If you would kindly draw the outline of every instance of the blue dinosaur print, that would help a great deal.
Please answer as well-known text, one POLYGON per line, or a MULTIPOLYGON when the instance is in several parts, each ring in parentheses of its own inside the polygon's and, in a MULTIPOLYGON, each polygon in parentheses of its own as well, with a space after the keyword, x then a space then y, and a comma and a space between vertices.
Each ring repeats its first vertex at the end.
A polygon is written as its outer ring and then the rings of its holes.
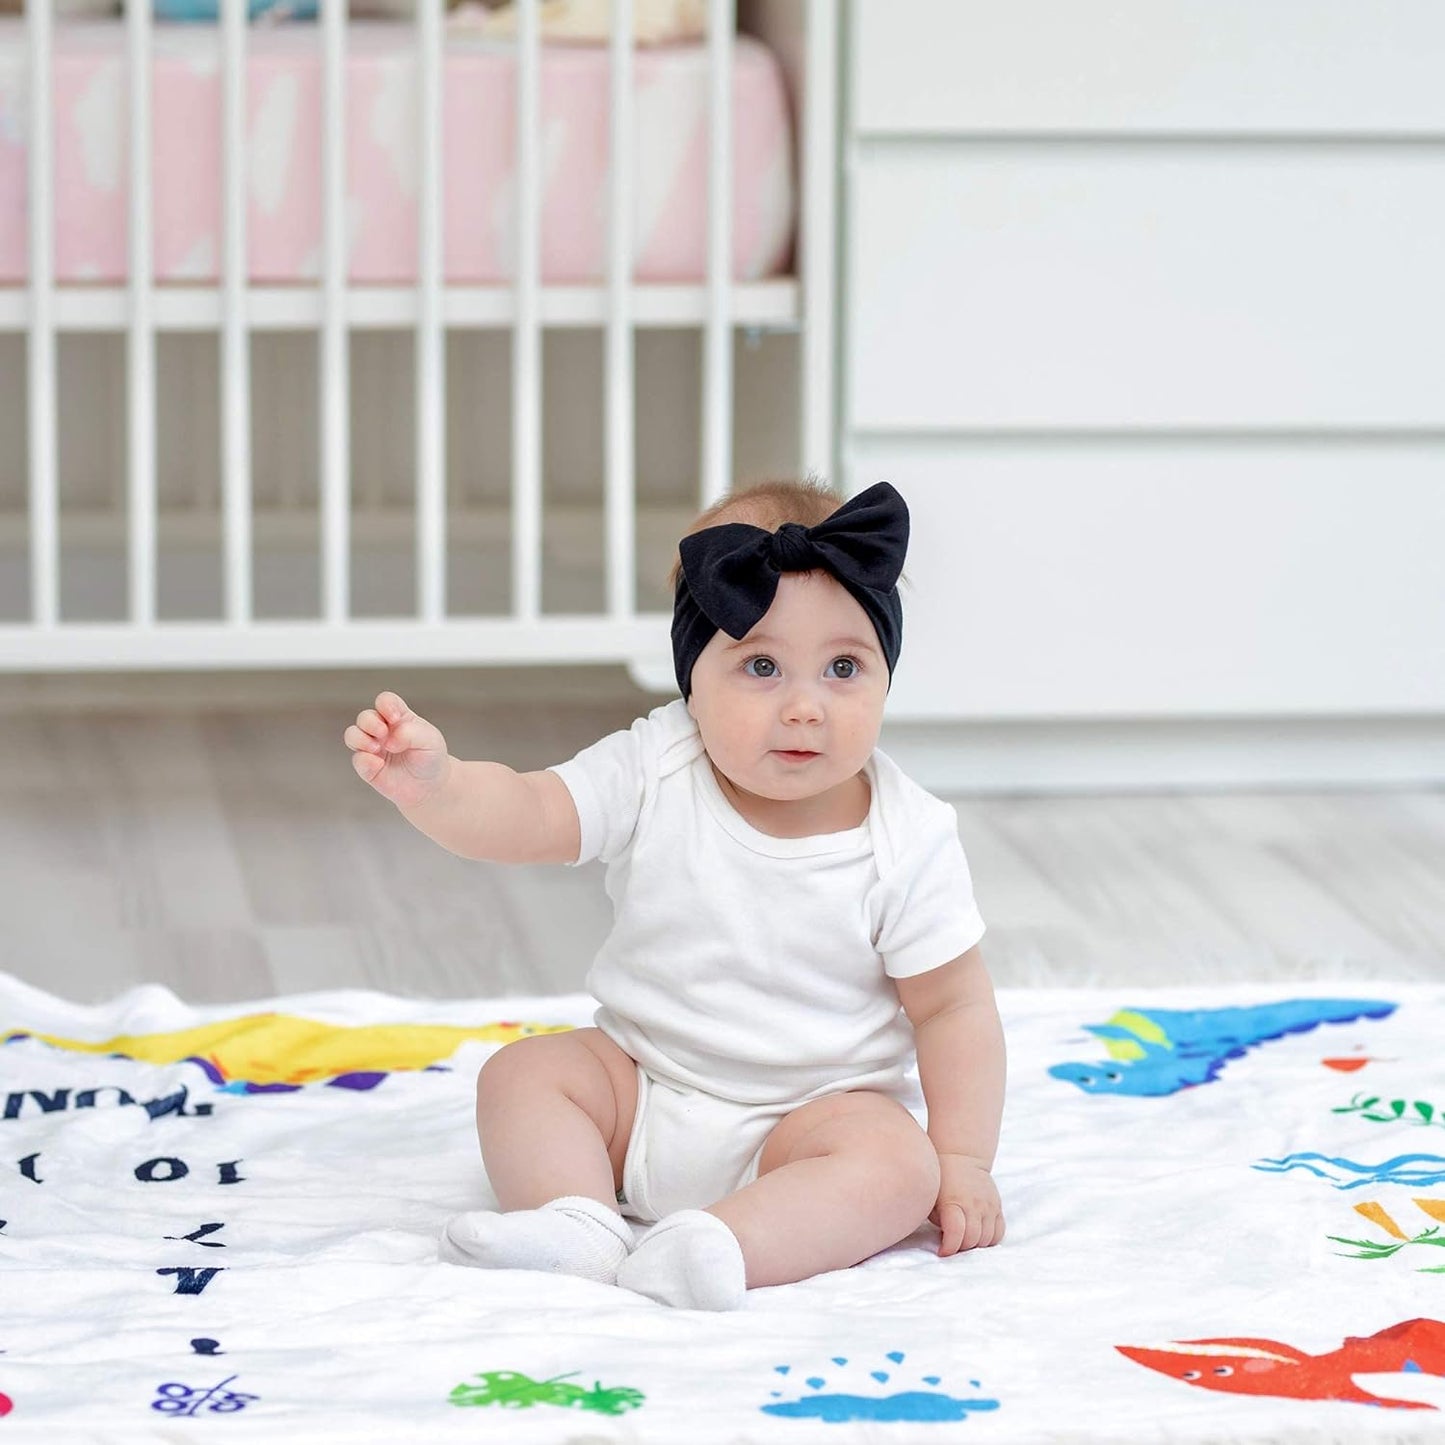
POLYGON ((1249 1048, 1295 1033, 1310 1031, 1323 1023, 1348 1023, 1364 1018, 1379 1019, 1391 1015, 1396 1004, 1369 999, 1299 999, 1252 1007, 1197 1010, 1122 1010, 1106 1023, 1086 1026, 1087 1031, 1104 1040, 1111 1059, 1097 1064, 1064 1063, 1049 1068, 1049 1075, 1073 1083, 1086 1092, 1160 1097, 1215 1080, 1229 1059, 1242 1057, 1249 1048))

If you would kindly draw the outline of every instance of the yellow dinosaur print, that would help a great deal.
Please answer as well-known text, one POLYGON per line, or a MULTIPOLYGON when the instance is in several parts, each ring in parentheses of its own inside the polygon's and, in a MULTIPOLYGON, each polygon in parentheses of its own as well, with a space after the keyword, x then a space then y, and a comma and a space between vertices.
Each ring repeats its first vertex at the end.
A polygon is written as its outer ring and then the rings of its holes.
POLYGON ((0 1030, 0 1043, 28 1037, 70 1052, 122 1057, 157 1065, 189 1061, 198 1064, 217 1085, 230 1092, 290 1091, 318 1081, 353 1088, 372 1088, 389 1073, 420 1070, 439 1065, 467 1041, 504 1044, 526 1036, 567 1031, 572 1026, 508 1021, 471 1026, 421 1024, 339 1025, 275 1012, 241 1016, 183 1030, 127 1035, 92 1041, 17 1029, 0 1030))

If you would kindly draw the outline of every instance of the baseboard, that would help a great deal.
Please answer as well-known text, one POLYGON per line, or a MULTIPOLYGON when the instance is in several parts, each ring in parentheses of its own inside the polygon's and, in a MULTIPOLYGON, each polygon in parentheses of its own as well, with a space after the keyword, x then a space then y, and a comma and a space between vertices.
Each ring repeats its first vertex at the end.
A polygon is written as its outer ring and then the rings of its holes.
MULTIPOLYGON (((945 795, 1325 787, 1445 787, 1445 717, 1416 718, 885 723, 880 746, 929 790, 945 795)), ((0 714, 59 711, 158 711, 355 705, 382 687, 408 687, 418 696, 473 706, 513 704, 632 707, 639 715, 667 698, 664 671, 590 666, 583 667, 355 669, 209 673, 202 684, 190 673, 0 675, 0 714)))
POLYGON ((886 723, 880 745, 900 766, 931 791, 946 794, 1096 792, 1255 788, 1445 786, 1445 716, 1414 719, 1299 719, 977 723, 886 723))
POLYGON ((610 715, 630 705, 640 714, 656 705, 656 700, 638 690, 620 665, 587 665, 347 667, 292 669, 218 669, 214 671, 109 671, 0 674, 0 718, 13 714, 84 712, 144 713, 267 710, 344 707, 354 711, 384 689, 399 690, 420 709, 443 702, 460 707, 537 706, 605 709, 610 715))

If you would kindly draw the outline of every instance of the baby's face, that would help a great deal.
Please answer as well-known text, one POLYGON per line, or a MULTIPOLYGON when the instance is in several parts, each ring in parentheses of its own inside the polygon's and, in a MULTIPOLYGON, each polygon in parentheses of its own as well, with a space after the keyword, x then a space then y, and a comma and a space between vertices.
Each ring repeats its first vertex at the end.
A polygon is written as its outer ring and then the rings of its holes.
POLYGON ((739 789, 764 799, 790 801, 817 797, 855 778, 877 743, 888 686, 888 670, 872 624, 859 604, 828 573, 783 573, 772 607, 741 643, 719 630, 695 661, 688 707, 714 766, 739 789))

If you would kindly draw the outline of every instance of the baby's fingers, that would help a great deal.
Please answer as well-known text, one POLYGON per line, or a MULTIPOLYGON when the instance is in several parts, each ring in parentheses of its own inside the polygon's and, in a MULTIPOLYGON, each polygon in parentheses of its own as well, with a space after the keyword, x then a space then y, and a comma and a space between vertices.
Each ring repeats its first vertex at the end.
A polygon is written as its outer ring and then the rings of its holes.
POLYGON ((942 1203, 937 1208, 938 1223, 942 1236, 938 1252, 940 1256, 949 1256, 959 1251, 965 1237, 968 1221, 962 1207, 953 1203, 942 1203))
POLYGON ((977 1207, 967 1213, 966 1222, 963 1237, 959 1247, 960 1252, 970 1251, 978 1247, 984 1241, 986 1228, 991 1232, 991 1227, 982 1208, 977 1207))
POLYGON ((962 1204, 950 1202, 940 1206, 936 1212, 941 1235, 939 1255, 945 1256, 999 1244, 1005 1235, 1003 1214, 980 1204, 968 1210, 962 1204))
POLYGON ((404 700, 395 692, 387 691, 379 694, 375 702, 375 709, 386 723, 392 726, 402 722, 413 715, 404 700))
POLYGON ((381 751, 381 739, 385 734, 384 727, 378 735, 364 729, 359 722, 345 729, 343 737, 344 744, 355 753, 375 754, 381 751))
POLYGON ((368 784, 372 784, 385 768, 384 759, 371 752, 363 751, 354 751, 352 755, 353 767, 360 778, 368 784))
POLYGON ((986 1205, 980 1204, 967 1213, 967 1222, 959 1249, 963 1252, 995 1245, 1001 1241, 1003 1233, 1003 1222, 1002 1215, 986 1205))
POLYGON ((358 714, 355 727, 366 736, 379 742, 385 738, 389 729, 389 724, 374 709, 366 709, 358 714))
POLYGON ((436 733, 432 725, 414 715, 409 715, 405 721, 392 725, 387 735, 381 740, 383 749, 390 753, 403 753, 414 749, 431 750, 436 748, 436 733))

